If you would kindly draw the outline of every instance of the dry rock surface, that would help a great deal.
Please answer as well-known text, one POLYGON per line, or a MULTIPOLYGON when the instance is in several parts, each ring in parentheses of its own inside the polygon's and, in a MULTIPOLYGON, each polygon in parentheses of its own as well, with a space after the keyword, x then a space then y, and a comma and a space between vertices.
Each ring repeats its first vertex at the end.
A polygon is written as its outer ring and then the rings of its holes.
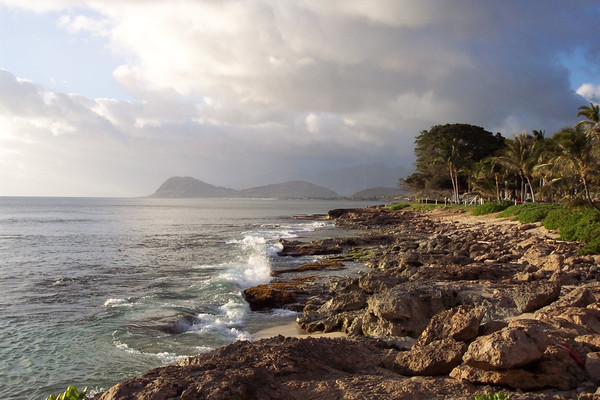
POLYGON ((280 256, 320 255, 326 259, 314 266, 279 271, 272 284, 246 290, 244 294, 253 309, 283 307, 302 311, 297 323, 308 332, 343 331, 349 336, 342 339, 300 339, 279 337, 252 342, 237 342, 206 354, 180 361, 177 365, 155 369, 115 386, 95 399, 472 399, 477 394, 502 391, 514 399, 599 399, 600 369, 600 290, 599 257, 577 255, 578 245, 558 241, 539 224, 522 224, 490 217, 472 217, 445 211, 421 212, 407 210, 392 212, 381 206, 361 209, 334 210, 328 215, 340 228, 357 230, 357 236, 307 242, 284 242, 280 256), (355 278, 339 277, 325 282, 293 274, 317 268, 339 268, 346 261, 361 261, 370 267, 369 272, 355 278))

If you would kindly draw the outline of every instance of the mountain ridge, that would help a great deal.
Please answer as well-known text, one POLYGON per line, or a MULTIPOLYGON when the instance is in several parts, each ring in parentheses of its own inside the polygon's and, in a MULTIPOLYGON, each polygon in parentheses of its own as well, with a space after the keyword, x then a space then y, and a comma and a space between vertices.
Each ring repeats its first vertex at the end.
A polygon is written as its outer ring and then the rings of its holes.
POLYGON ((213 185, 192 177, 185 177, 175 176, 169 178, 152 194, 147 197, 154 198, 266 198, 289 199, 334 199, 349 198, 354 199, 365 198, 390 197, 392 188, 374 188, 359 192, 349 196, 341 196, 336 192, 325 187, 303 180, 292 180, 281 183, 259 186, 241 190, 237 190, 213 185))
POLYGON ((169 178, 159 186, 157 190, 148 197, 157 198, 208 198, 229 197, 252 198, 309 199, 329 199, 340 198, 341 196, 335 192, 324 187, 302 180, 289 181, 281 183, 255 187, 242 190, 236 190, 210 184, 192 177, 182 177, 176 176, 169 178))

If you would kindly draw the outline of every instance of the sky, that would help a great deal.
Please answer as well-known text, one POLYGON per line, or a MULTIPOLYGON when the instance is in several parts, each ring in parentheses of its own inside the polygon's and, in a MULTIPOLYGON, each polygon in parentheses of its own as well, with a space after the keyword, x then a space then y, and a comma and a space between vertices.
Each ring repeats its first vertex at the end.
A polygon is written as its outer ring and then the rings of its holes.
POLYGON ((600 101, 600 3, 596 0, 453 0, 168 0, 0 0, 0 196, 143 196, 151 193, 169 176, 192 176, 209 183, 239 189, 260 184, 277 183, 340 168, 376 162, 413 169, 415 136, 437 124, 470 123, 509 138, 523 131, 544 130, 547 136, 565 126, 577 123, 577 107, 600 101))

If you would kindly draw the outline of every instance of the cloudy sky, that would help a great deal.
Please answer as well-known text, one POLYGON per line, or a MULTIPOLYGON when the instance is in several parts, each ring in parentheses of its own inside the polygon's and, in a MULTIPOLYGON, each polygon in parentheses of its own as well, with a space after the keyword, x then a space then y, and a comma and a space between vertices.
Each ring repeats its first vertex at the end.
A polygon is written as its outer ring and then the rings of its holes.
POLYGON ((464 0, 183 0, 0 0, 0 195, 136 196, 149 194, 170 175, 192 176, 210 183, 242 188, 246 182, 267 184, 312 175, 320 171, 375 162, 412 168, 414 135, 436 124, 460 122, 474 124, 509 137, 524 130, 543 129, 549 134, 576 121, 577 106, 600 101, 600 6, 597 0, 468 1, 464 0))

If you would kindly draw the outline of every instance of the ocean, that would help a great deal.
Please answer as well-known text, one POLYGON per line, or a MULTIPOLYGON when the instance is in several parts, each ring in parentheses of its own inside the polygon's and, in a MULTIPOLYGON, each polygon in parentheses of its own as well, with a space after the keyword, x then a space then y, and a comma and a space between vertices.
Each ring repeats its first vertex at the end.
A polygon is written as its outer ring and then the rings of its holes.
POLYGON ((289 311, 251 312, 241 294, 243 289, 271 281, 270 269, 310 261, 278 257, 279 238, 290 238, 331 227, 327 221, 298 220, 292 216, 325 213, 331 209, 365 206, 367 202, 337 201, 220 199, 82 198, 0 198, 0 399, 44 399, 50 394, 64 391, 71 384, 95 392, 105 390, 117 382, 142 374, 147 370, 239 340, 249 340, 257 330, 295 320, 296 314, 289 311))

